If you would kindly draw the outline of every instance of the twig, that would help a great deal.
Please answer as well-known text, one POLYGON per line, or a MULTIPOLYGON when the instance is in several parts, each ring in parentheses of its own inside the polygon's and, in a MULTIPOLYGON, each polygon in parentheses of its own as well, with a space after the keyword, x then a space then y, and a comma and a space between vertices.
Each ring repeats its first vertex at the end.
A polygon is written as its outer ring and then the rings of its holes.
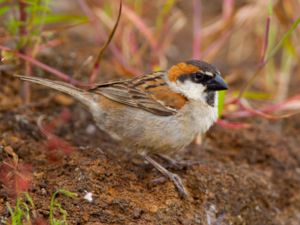
MULTIPOLYGON (((86 16, 90 18, 90 22, 95 29, 96 27, 97 31, 95 33, 96 38, 95 38, 98 43, 104 39, 108 39, 107 35, 104 30, 100 29, 101 25, 97 19, 97 18, 84 0, 77 0, 77 1, 84 12, 86 16), (102 36, 99 35, 101 34, 102 36)), ((111 51, 113 55, 115 60, 124 67, 125 67, 128 72, 135 75, 142 73, 138 69, 131 66, 125 61, 123 56, 122 55, 122 54, 113 42, 108 46, 111 51)))
POLYGON ((115 24, 107 40, 104 44, 100 50, 96 60, 93 67, 90 77, 89 81, 90 83, 94 83, 96 76, 99 70, 101 60, 104 53, 104 52, 110 43, 115 33, 119 23, 122 11, 122 0, 120 0, 119 10, 117 19, 115 24))

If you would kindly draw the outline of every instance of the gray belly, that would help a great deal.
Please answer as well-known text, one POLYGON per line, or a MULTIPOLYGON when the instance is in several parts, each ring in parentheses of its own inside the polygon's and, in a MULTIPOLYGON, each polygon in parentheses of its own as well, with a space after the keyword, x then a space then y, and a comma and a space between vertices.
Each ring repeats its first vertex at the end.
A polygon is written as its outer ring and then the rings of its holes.
POLYGON ((109 134, 113 138, 121 142, 129 149, 136 152, 171 153, 179 150, 191 143, 197 134, 206 132, 209 128, 217 119, 217 107, 212 107, 196 101, 190 101, 189 105, 185 105, 175 116, 159 116, 143 110, 130 107, 106 108, 105 112, 97 107, 93 107, 93 116, 98 127, 109 134))
POLYGON ((129 149, 138 153, 139 152, 163 153, 168 154, 179 150, 191 143, 195 136, 198 132, 191 128, 194 127, 192 118, 186 117, 183 118, 180 113, 173 116, 158 116, 143 110, 139 110, 129 107, 124 111, 110 112, 104 113, 100 112, 101 115, 94 115, 98 127, 108 133, 113 138, 122 142, 129 149), (115 115, 113 117, 109 115, 115 115))

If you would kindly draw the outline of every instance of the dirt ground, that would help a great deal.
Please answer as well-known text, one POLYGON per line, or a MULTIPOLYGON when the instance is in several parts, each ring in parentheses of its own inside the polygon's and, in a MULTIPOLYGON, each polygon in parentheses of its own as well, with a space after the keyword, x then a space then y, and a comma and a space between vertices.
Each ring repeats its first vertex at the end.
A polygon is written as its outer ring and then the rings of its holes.
MULTIPOLYGON (((181 162, 187 162, 180 168, 174 168, 164 161, 159 161, 172 171, 180 175, 190 194, 187 200, 180 199, 171 182, 162 178, 156 170, 136 158, 131 160, 122 147, 110 140, 108 136, 95 128, 89 114, 77 103, 45 88, 33 86, 33 103, 25 106, 21 102, 18 91, 21 83, 3 74, 0 77, 1 84, 0 125, 0 161, 10 158, 3 150, 10 146, 19 157, 19 162, 32 165, 33 183, 29 191, 36 206, 35 214, 48 219, 51 194, 61 188, 77 193, 78 197, 73 199, 62 196, 58 198, 67 212, 69 224, 206 224, 210 225, 225 224, 282 224, 295 225, 300 224, 300 115, 277 121, 268 121, 261 119, 247 119, 251 126, 247 129, 226 129, 216 125, 211 128, 201 146, 193 144, 174 157, 181 162), (74 149, 70 154, 61 154, 58 160, 49 160, 49 146, 45 146, 46 140, 37 126, 37 121, 43 114, 46 121, 55 120, 64 109, 68 109, 72 116, 68 122, 59 124, 55 130, 55 134, 70 143, 74 149), (92 192, 93 202, 88 202, 84 197, 87 192, 92 192)), ((3 185, 0 189, 0 216, 2 221, 10 216, 6 206, 7 201, 14 205, 14 199, 3 185)), ((63 64, 68 67, 68 61, 63 64)))

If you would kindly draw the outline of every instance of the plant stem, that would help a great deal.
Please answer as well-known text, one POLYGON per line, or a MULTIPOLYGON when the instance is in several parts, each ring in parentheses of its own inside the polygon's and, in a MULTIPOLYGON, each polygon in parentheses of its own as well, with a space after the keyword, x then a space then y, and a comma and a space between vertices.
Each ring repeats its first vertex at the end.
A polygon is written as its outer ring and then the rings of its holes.
POLYGON ((24 60, 30 62, 28 63, 33 64, 48 72, 49 72, 58 77, 66 81, 71 83, 71 84, 83 86, 88 86, 72 78, 67 74, 64 73, 41 62, 27 55, 21 54, 23 53, 16 52, 4 46, 0 45, 0 50, 4 51, 8 51, 13 53, 18 57, 24 60))
POLYGON ((111 41, 115 33, 119 23, 122 11, 122 0, 120 0, 119 10, 117 19, 115 24, 107 40, 104 44, 100 50, 96 60, 93 67, 89 82, 92 83, 95 81, 97 73, 99 70, 100 65, 102 57, 103 57, 104 52, 107 48, 111 41))
POLYGON ((19 51, 21 53, 26 54, 26 49, 24 41, 27 34, 27 26, 26 28, 27 15, 26 10, 27 4, 24 0, 20 0, 18 1, 19 7, 19 19, 21 23, 20 27, 19 28, 19 37, 21 41, 21 45, 19 51))

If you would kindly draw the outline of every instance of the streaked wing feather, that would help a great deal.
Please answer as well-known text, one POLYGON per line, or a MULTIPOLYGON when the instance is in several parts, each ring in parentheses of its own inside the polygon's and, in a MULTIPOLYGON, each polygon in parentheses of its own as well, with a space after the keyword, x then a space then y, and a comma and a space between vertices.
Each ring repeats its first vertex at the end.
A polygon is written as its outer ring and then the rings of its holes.
POLYGON ((98 93, 112 100, 125 104, 135 107, 137 107, 135 100, 129 97, 129 94, 127 89, 125 89, 118 87, 111 86, 111 87, 100 88, 94 93, 98 93))
MULTIPOLYGON (((134 107, 143 109, 157 115, 163 116, 167 116, 174 115, 177 111, 178 107, 174 104, 168 105, 168 102, 164 102, 161 93, 157 95, 155 93, 155 88, 159 83, 158 87, 163 85, 165 83, 162 72, 158 72, 129 80, 112 82, 98 85, 88 91, 100 94, 114 101, 134 107)), ((166 88, 159 91, 171 92, 169 88, 165 84, 166 88)), ((172 102, 174 102, 174 97, 176 98, 178 96, 173 96, 172 102)))

